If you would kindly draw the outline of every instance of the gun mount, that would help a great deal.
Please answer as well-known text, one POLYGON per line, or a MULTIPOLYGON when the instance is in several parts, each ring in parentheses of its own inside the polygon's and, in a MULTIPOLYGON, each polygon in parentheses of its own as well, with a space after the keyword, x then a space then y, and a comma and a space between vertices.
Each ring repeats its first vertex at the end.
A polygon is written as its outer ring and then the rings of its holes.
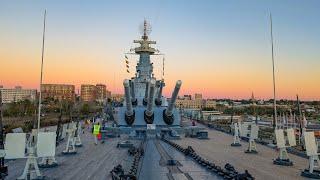
POLYGON ((155 98, 155 103, 157 106, 161 106, 162 102, 162 96, 163 82, 161 81, 157 81, 157 86, 159 90, 157 96, 156 100, 155 98))
POLYGON ((134 81, 132 80, 130 80, 131 95, 131 97, 132 105, 135 106, 137 105, 137 98, 135 96, 135 88, 134 81))
POLYGON ((149 82, 148 80, 145 84, 145 95, 143 101, 143 105, 146 106, 147 105, 147 101, 149 92, 149 82))
POLYGON ((153 123, 154 115, 152 108, 153 106, 155 90, 155 81, 156 80, 152 79, 149 84, 150 84, 150 89, 148 98, 147 107, 147 108, 144 114, 144 118, 147 124, 151 124, 153 123))
POLYGON ((178 96, 178 94, 182 84, 182 81, 180 80, 179 79, 176 83, 176 85, 174 91, 173 91, 171 99, 169 104, 167 108, 163 112, 163 118, 165 122, 169 125, 171 125, 173 122, 174 121, 173 110, 175 102, 178 96))
POLYGON ((127 124, 132 125, 134 121, 135 116, 133 115, 135 115, 133 110, 131 98, 130 87, 129 80, 125 79, 123 83, 125 91, 126 110, 125 115, 125 119, 127 123, 127 124))

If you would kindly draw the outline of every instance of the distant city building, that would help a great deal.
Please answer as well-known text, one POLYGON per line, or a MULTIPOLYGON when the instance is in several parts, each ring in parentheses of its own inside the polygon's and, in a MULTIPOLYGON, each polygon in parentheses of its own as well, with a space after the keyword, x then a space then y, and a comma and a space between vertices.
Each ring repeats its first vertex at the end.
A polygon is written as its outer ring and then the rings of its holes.
POLYGON ((91 102, 96 100, 97 98, 97 87, 94 85, 86 84, 82 84, 81 87, 81 100, 85 102, 91 102))
POLYGON ((75 99, 75 87, 74 85, 64 84, 42 84, 41 87, 42 98, 45 99, 51 98, 55 100, 67 100, 74 101, 75 99))
POLYGON ((88 84, 82 84, 81 87, 81 93, 80 97, 82 101, 87 102, 97 101, 100 102, 104 102, 106 99, 111 97, 111 92, 106 89, 106 85, 104 84, 98 84, 94 85, 88 84))
POLYGON ((238 106, 242 105, 242 102, 238 101, 235 101, 233 102, 234 106, 238 106))
POLYGON ((198 93, 196 93, 195 96, 195 100, 202 99, 202 94, 198 93))
POLYGON ((206 101, 205 99, 205 103, 204 107, 207 108, 216 108, 216 104, 217 104, 215 100, 207 99, 206 101))
POLYGON ((113 101, 122 102, 124 99, 124 95, 122 94, 111 94, 111 98, 113 101))
POLYGON ((0 89, 1 103, 9 103, 22 101, 27 99, 31 101, 35 101, 36 99, 37 94, 37 90, 35 89, 22 89, 22 87, 21 86, 17 86, 13 89, 7 89, 2 87, 4 86, 0 86, 1 87, 0 89))
POLYGON ((176 100, 175 104, 177 108, 190 109, 194 109, 211 108, 216 108, 216 102, 217 101, 208 99, 209 100, 197 99, 181 98, 176 100))
POLYGON ((310 105, 305 104, 301 104, 301 110, 307 112, 312 113, 316 112, 316 111, 315 107, 314 107, 310 105))
POLYGON ((102 84, 97 84, 96 87, 96 92, 97 90, 96 95, 96 100, 100 102, 103 102, 106 98, 106 90, 107 92, 106 87, 106 85, 102 84))
POLYGON ((265 104, 264 100, 258 100, 257 103, 258 105, 262 105, 265 104))
POLYGON ((183 95, 183 97, 179 97, 179 99, 191 100, 192 98, 192 96, 190 95, 183 95))
POLYGON ((201 99, 190 100, 188 99, 177 99, 175 103, 176 107, 178 108, 193 109, 202 109, 200 108, 204 107, 204 101, 201 99))

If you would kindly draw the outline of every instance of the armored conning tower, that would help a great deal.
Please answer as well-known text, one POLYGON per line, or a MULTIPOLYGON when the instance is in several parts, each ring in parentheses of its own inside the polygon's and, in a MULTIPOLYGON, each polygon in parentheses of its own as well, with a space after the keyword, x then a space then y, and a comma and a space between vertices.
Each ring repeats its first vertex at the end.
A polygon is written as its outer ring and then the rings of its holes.
POLYGON ((130 79, 126 79, 123 81, 125 100, 124 106, 119 108, 118 109, 118 117, 117 119, 119 127, 147 127, 147 124, 153 124, 157 127, 176 127, 180 126, 180 116, 178 111, 174 105, 182 83, 180 80, 177 81, 173 92, 169 102, 168 103, 166 98, 161 95, 165 84, 163 79, 159 80, 156 79, 153 73, 153 64, 150 60, 150 56, 154 55, 158 55, 158 50, 151 46, 152 45, 156 44, 156 41, 151 41, 148 36, 151 30, 149 24, 144 20, 143 27, 143 33, 140 40, 134 40, 134 42, 140 45, 131 50, 140 57, 137 64, 135 76, 130 79))

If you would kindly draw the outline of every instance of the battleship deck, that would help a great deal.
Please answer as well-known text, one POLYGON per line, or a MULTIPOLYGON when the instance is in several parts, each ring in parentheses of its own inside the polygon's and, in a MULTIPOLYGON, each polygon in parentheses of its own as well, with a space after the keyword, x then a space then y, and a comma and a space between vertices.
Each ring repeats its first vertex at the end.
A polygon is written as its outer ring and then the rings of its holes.
MULTIPOLYGON (((118 142, 127 138, 125 137, 117 138, 113 138, 109 139, 103 144, 94 145, 94 140, 91 133, 86 130, 85 134, 81 134, 81 138, 83 146, 77 149, 77 154, 73 155, 63 155, 61 154, 65 147, 66 141, 65 139, 57 148, 56 151, 56 159, 59 165, 58 167, 45 169, 41 169, 42 175, 46 176, 47 179, 89 179, 96 180, 107 179, 111 179, 110 172, 115 165, 121 164, 125 166, 129 166, 130 158, 127 154, 127 148, 116 148, 118 142)), ((19 160, 10 161, 7 163, 9 170, 7 179, 14 179, 21 175, 26 161, 25 159, 17 159, 19 160)), ((131 141, 137 146, 139 143, 139 141, 131 141)))
MULTIPOLYGON (((223 166, 227 163, 231 163, 241 174, 246 169, 257 179, 303 179, 300 175, 301 170, 307 167, 308 160, 294 155, 289 155, 294 164, 292 167, 285 167, 273 165, 272 159, 276 158, 278 154, 275 150, 257 143, 258 154, 245 154, 244 152, 247 147, 247 142, 242 142, 242 147, 231 147, 230 144, 233 140, 232 136, 212 129, 208 129, 209 140, 202 140, 183 137, 181 140, 172 140, 184 147, 190 146, 200 155, 218 165, 223 166)), ((130 166, 132 157, 128 156, 127 148, 116 148, 117 143, 123 140, 127 140, 128 137, 124 135, 119 138, 113 138, 109 139, 103 144, 94 145, 92 135, 87 129, 85 133, 80 136, 84 147, 77 148, 77 154, 66 156, 60 154, 65 147, 65 141, 57 147, 56 158, 59 164, 58 168, 42 169, 41 172, 49 179, 95 179, 93 180, 111 179, 110 172, 115 165, 122 164, 125 168, 130 166)), ((138 173, 138 179, 144 180, 151 179, 159 180, 166 179, 221 179, 194 162, 192 159, 185 156, 167 144, 159 140, 152 139, 145 142, 145 154, 142 160, 141 169, 138 173), (165 164, 168 159, 172 159, 177 160, 179 165, 175 167, 170 167, 165 164)), ((22 173, 25 163, 25 159, 21 160, 8 161, 9 171, 9 175, 6 179, 15 179, 22 173)), ((140 140, 131 140, 136 147, 140 144, 140 140)))
MULTIPOLYGON (((121 164, 125 170, 128 170, 133 159, 128 155, 127 148, 116 148, 118 142, 129 139, 124 135, 119 138, 111 138, 106 140, 104 144, 94 145, 92 134, 87 129, 85 134, 81 134, 81 138, 83 147, 77 148, 77 154, 73 155, 63 155, 61 154, 65 147, 66 139, 57 147, 56 154, 56 159, 59 165, 58 167, 45 169, 41 169, 42 175, 46 176, 46 179, 61 179, 65 180, 78 179, 83 180, 87 179, 98 180, 112 179, 110 172, 115 165, 121 164)), ((153 138, 152 140, 147 140, 145 146, 145 154, 142 160, 141 169, 138 173, 138 179, 145 180, 153 179, 157 180, 168 179, 221 179, 195 163, 190 159, 186 158, 183 154, 177 151, 164 142, 153 138), (166 165, 167 160, 172 159, 179 161, 179 166, 175 167, 166 165)), ((9 174, 7 179, 14 179, 21 175, 26 161, 24 158, 7 162, 9 169, 9 174)), ((130 140, 137 148, 141 141, 139 140, 130 140)))
POLYGON ((205 180, 208 179, 221 179, 221 178, 209 172, 204 168, 195 163, 192 159, 186 157, 180 152, 179 152, 167 144, 159 140, 152 139, 154 140, 148 140, 146 146, 145 156, 142 163, 142 171, 141 171, 138 179, 143 180, 156 180, 179 179, 192 179, 196 180, 201 179, 205 180), (177 166, 167 166, 166 164, 168 159, 173 159, 178 161, 177 166))
MULTIPOLYGON (((205 127, 207 129, 208 131, 209 140, 202 140, 190 138, 183 138, 180 140, 173 141, 184 147, 192 146, 195 151, 202 156, 207 159, 223 167, 227 163, 231 163, 239 172, 243 172, 247 169, 256 179, 277 179, 281 180, 286 179, 305 179, 299 175, 303 169, 307 168, 308 164, 308 160, 304 158, 295 155, 289 154, 289 158, 293 161, 294 165, 290 167, 275 165, 273 164, 273 160, 280 154, 273 149, 263 145, 257 144, 257 148, 258 154, 247 154, 243 152, 248 148, 248 143, 243 141, 241 142, 242 146, 238 147, 231 147, 230 145, 233 141, 233 136, 213 129, 209 129, 205 127)), ((192 124, 189 122, 186 123, 186 120, 183 120, 183 124, 192 124)), ((205 126, 200 125, 199 126, 203 127, 205 126)))

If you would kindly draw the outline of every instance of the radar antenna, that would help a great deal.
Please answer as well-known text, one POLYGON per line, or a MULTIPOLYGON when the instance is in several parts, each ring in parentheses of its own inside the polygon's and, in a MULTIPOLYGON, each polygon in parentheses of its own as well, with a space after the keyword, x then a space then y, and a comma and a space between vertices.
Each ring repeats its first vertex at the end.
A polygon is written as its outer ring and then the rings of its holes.
POLYGON ((142 39, 147 40, 148 38, 148 34, 149 36, 152 30, 152 28, 149 22, 145 19, 142 25, 140 26, 140 30, 142 34, 142 39))

